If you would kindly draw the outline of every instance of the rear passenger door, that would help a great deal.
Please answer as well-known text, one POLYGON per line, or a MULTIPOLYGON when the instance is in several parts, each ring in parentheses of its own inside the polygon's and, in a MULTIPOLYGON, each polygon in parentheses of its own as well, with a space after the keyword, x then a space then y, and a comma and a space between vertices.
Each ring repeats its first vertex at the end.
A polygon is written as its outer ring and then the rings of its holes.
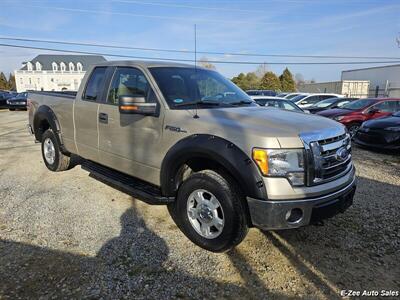
POLYGON ((105 78, 106 76, 107 67, 95 67, 91 73, 88 79, 83 93, 81 99, 76 99, 74 106, 75 140, 78 154, 83 157, 90 160, 97 161, 99 160, 98 151, 98 110, 99 102, 103 100, 105 78))

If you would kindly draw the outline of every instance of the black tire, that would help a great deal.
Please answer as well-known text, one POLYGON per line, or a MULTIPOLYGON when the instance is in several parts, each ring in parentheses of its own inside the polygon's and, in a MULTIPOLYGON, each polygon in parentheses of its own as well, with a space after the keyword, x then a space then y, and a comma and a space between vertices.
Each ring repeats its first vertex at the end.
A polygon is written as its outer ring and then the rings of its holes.
POLYGON ((248 226, 247 211, 243 197, 240 192, 235 186, 229 176, 223 175, 211 170, 204 170, 189 176, 181 185, 178 191, 175 203, 169 205, 168 209, 172 217, 177 225, 186 236, 195 244, 207 250, 214 252, 224 252, 229 250, 239 244, 245 237, 248 231, 248 226), (220 234, 214 238, 205 238, 196 231, 189 220, 187 212, 188 199, 194 190, 203 189, 215 195, 222 207, 224 219, 224 225, 220 234))
POLYGON ((41 146, 41 148, 43 160, 45 164, 48 169, 55 172, 64 171, 68 169, 69 167, 70 161, 70 157, 66 155, 61 152, 59 143, 57 138, 54 133, 51 129, 47 129, 44 133, 42 137, 41 146), (49 138, 54 146, 54 162, 49 162, 46 158, 44 149, 46 140, 49 138))
POLYGON ((13 108, 14 109, 10 108, 9 110, 11 111, 15 111, 15 109, 13 108))
POLYGON ((352 139, 353 139, 358 129, 360 128, 361 124, 357 123, 353 123, 348 126, 348 130, 352 139))

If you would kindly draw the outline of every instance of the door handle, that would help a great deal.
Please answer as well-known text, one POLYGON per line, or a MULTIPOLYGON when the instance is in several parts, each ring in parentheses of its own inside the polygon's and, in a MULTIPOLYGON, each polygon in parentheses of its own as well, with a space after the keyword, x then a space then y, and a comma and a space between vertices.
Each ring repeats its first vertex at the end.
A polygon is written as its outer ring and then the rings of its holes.
POLYGON ((104 113, 99 113, 99 122, 107 124, 108 122, 108 114, 104 113))

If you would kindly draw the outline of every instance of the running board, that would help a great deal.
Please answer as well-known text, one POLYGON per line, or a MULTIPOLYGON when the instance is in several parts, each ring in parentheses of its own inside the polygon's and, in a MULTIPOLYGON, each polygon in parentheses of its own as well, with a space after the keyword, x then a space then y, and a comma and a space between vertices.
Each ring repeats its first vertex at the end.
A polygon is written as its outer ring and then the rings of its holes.
POLYGON ((153 205, 163 205, 171 203, 175 201, 175 197, 166 197, 161 195, 161 190, 156 186, 136 178, 98 164, 90 161, 83 161, 81 167, 86 171, 90 172, 89 176, 123 192, 133 197, 153 205))

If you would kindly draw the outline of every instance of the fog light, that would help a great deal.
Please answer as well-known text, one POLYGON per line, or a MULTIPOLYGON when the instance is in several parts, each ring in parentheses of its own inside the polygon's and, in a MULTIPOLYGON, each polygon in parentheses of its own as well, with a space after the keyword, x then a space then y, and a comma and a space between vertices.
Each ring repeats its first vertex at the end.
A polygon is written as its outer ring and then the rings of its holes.
POLYGON ((303 215, 303 211, 302 210, 298 208, 295 208, 288 211, 287 212, 285 216, 286 220, 290 223, 294 223, 298 222, 302 219, 303 215))

